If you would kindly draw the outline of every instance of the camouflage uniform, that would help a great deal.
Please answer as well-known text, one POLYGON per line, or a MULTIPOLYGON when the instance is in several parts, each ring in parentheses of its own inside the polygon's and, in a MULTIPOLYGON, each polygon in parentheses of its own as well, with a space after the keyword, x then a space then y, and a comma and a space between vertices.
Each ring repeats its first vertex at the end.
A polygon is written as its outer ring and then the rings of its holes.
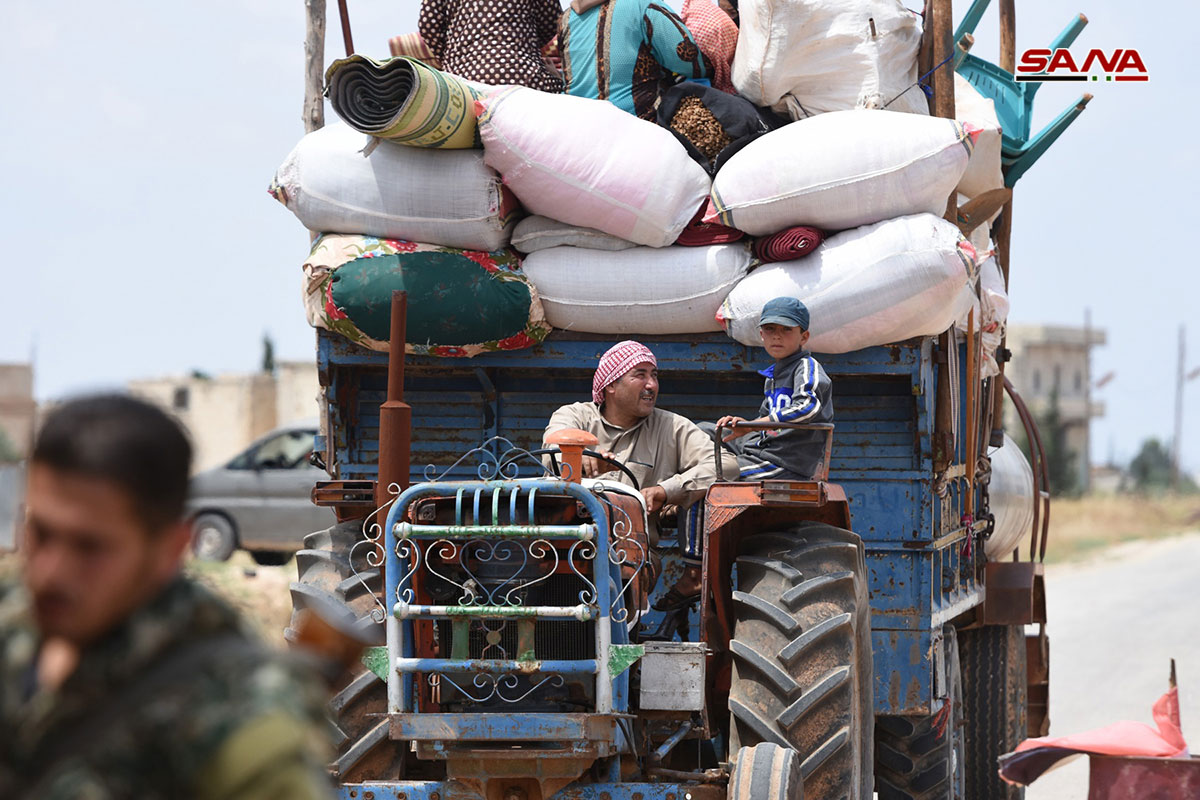
POLYGON ((57 691, 38 690, 34 674, 38 642, 23 589, 0 590, 0 798, 35 797, 39 800, 113 798, 220 798, 229 800, 330 798, 333 794, 324 769, 327 755, 322 690, 294 660, 272 654, 245 628, 234 611, 203 587, 180 577, 108 635, 82 653, 77 668, 57 691), (101 725, 92 722, 107 704, 113 711, 101 725))

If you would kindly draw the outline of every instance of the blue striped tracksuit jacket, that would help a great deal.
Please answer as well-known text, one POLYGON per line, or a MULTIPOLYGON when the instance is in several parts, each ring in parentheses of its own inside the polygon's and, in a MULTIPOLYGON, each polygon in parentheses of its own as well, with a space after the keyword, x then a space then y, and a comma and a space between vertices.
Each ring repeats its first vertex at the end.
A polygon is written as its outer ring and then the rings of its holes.
MULTIPOLYGON (((758 415, 775 421, 824 423, 833 421, 832 383, 822 367, 807 350, 801 350, 759 372, 765 377, 764 396, 758 415)), ((824 454, 825 432, 780 429, 752 433, 726 443, 727 448, 736 454, 740 469, 739 479, 746 481, 775 480, 808 480, 814 475, 824 454)), ((679 538, 684 561, 699 563, 702 555, 703 501, 680 511, 679 538)), ((698 426, 710 435, 715 435, 715 424, 705 421, 698 426)))
MULTIPOLYGON (((803 349, 759 372, 765 377, 764 397, 758 416, 781 422, 801 422, 824 423, 833 421, 832 383, 822 367, 808 351, 803 349)), ((729 443, 738 457, 741 466, 740 479, 750 481, 766 480, 810 479, 816 472, 824 453, 825 432, 820 431, 778 429, 752 433, 729 443)))

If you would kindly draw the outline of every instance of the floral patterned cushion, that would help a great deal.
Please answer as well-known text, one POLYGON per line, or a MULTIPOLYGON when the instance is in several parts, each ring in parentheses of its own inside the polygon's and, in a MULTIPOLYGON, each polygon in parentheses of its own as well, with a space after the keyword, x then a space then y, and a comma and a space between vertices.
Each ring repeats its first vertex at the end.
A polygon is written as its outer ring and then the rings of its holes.
POLYGON ((408 291, 406 353, 466 358, 487 351, 524 349, 542 341, 550 330, 535 288, 522 274, 520 258, 510 250, 482 252, 405 241, 353 235, 327 234, 317 240, 305 265, 305 306, 310 324, 336 332, 357 343, 374 350, 387 350, 392 291, 408 291))

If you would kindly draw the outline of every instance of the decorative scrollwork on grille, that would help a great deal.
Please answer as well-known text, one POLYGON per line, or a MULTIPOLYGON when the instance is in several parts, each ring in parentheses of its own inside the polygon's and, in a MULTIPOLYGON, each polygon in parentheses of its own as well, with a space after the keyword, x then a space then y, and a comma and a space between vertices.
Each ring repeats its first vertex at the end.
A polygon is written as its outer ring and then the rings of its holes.
POLYGON ((518 446, 505 437, 495 436, 466 452, 451 465, 443 469, 433 464, 426 465, 423 472, 425 480, 429 482, 441 481, 465 464, 475 463, 475 473, 479 480, 511 480, 519 477, 522 466, 530 466, 541 472, 545 472, 546 468, 542 461, 526 449, 518 446))
MULTIPOLYGON (((480 692, 476 693, 467 690, 449 676, 443 673, 439 677, 439 685, 449 684, 471 702, 482 703, 495 699, 511 704, 520 702, 545 686, 560 688, 565 682, 562 676, 557 674, 546 675, 521 694, 514 696, 513 692, 519 691, 521 687, 520 678, 512 672, 499 675, 476 674, 471 682, 472 686, 480 692)), ((442 702, 449 702, 443 693, 442 702)))
POLYGON ((573 543, 569 549, 567 561, 569 568, 580 580, 583 584, 584 588, 580 590, 578 597, 581 604, 590 605, 596 603, 598 595, 596 586, 588 576, 585 570, 581 570, 577 565, 577 561, 594 561, 597 549, 593 541, 581 540, 573 543))
MULTIPOLYGON (((468 579, 461 582, 435 568, 433 564, 435 560, 444 564, 454 564, 460 556, 461 547, 458 543, 445 539, 437 539, 426 546, 426 571, 432 575, 461 590, 459 605, 467 605, 473 602, 478 592, 478 586, 468 579)), ((414 543, 419 549, 419 544, 414 543)))
POLYGON ((631 612, 626 603, 628 589, 635 584, 646 567, 648 552, 642 540, 634 532, 633 521, 623 507, 610 501, 603 490, 598 490, 597 494, 608 510, 611 523, 608 562, 617 567, 622 576, 620 590, 613 595, 609 611, 616 622, 627 622, 631 612))
POLYGON ((412 580, 419 570, 422 563, 422 554, 420 548, 412 541, 402 540, 397 543, 396 550, 402 564, 407 563, 408 569, 397 584, 396 601, 406 603, 413 603, 415 599, 415 590, 412 584, 412 580))
MULTIPOLYGON (((558 549, 545 539, 526 541, 515 539, 487 539, 477 538, 464 542, 442 539, 435 540, 426 547, 425 569, 432 575, 459 589, 460 593, 456 601, 459 606, 520 606, 524 604, 523 594, 532 587, 549 579, 557 570, 561 561, 558 549)), ((412 540, 400 540, 415 549, 420 545, 412 540)))
POLYGON ((386 606, 368 583, 368 577, 374 577, 374 571, 383 569, 385 561, 384 530, 379 520, 386 516, 386 512, 399 496, 402 490, 396 482, 388 483, 386 493, 388 498, 385 503, 371 512, 362 523, 362 537, 351 546, 349 553, 349 563, 352 574, 362 584, 377 606, 371 610, 372 619, 376 622, 383 622, 387 614, 386 606), (364 575, 357 567, 364 562, 372 574, 364 575))

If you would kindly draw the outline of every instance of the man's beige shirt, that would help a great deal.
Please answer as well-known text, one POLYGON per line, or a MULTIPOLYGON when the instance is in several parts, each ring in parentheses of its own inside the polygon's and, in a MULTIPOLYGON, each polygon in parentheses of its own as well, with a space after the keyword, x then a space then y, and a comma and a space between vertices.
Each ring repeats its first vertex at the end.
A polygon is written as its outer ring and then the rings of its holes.
MULTIPOLYGON (((713 440, 686 417, 656 408, 650 415, 629 428, 620 428, 604 419, 597 404, 593 402, 579 402, 561 407, 553 414, 544 433, 543 440, 555 431, 570 428, 583 430, 596 436, 599 442, 595 449, 600 452, 612 452, 615 459, 625 464, 636 476, 642 489, 659 485, 665 490, 667 503, 684 507, 702 498, 716 478, 713 440)), ((724 473, 730 476, 737 475, 736 458, 724 453, 724 473)), ((628 478, 618 470, 602 477, 629 484, 628 478)))

